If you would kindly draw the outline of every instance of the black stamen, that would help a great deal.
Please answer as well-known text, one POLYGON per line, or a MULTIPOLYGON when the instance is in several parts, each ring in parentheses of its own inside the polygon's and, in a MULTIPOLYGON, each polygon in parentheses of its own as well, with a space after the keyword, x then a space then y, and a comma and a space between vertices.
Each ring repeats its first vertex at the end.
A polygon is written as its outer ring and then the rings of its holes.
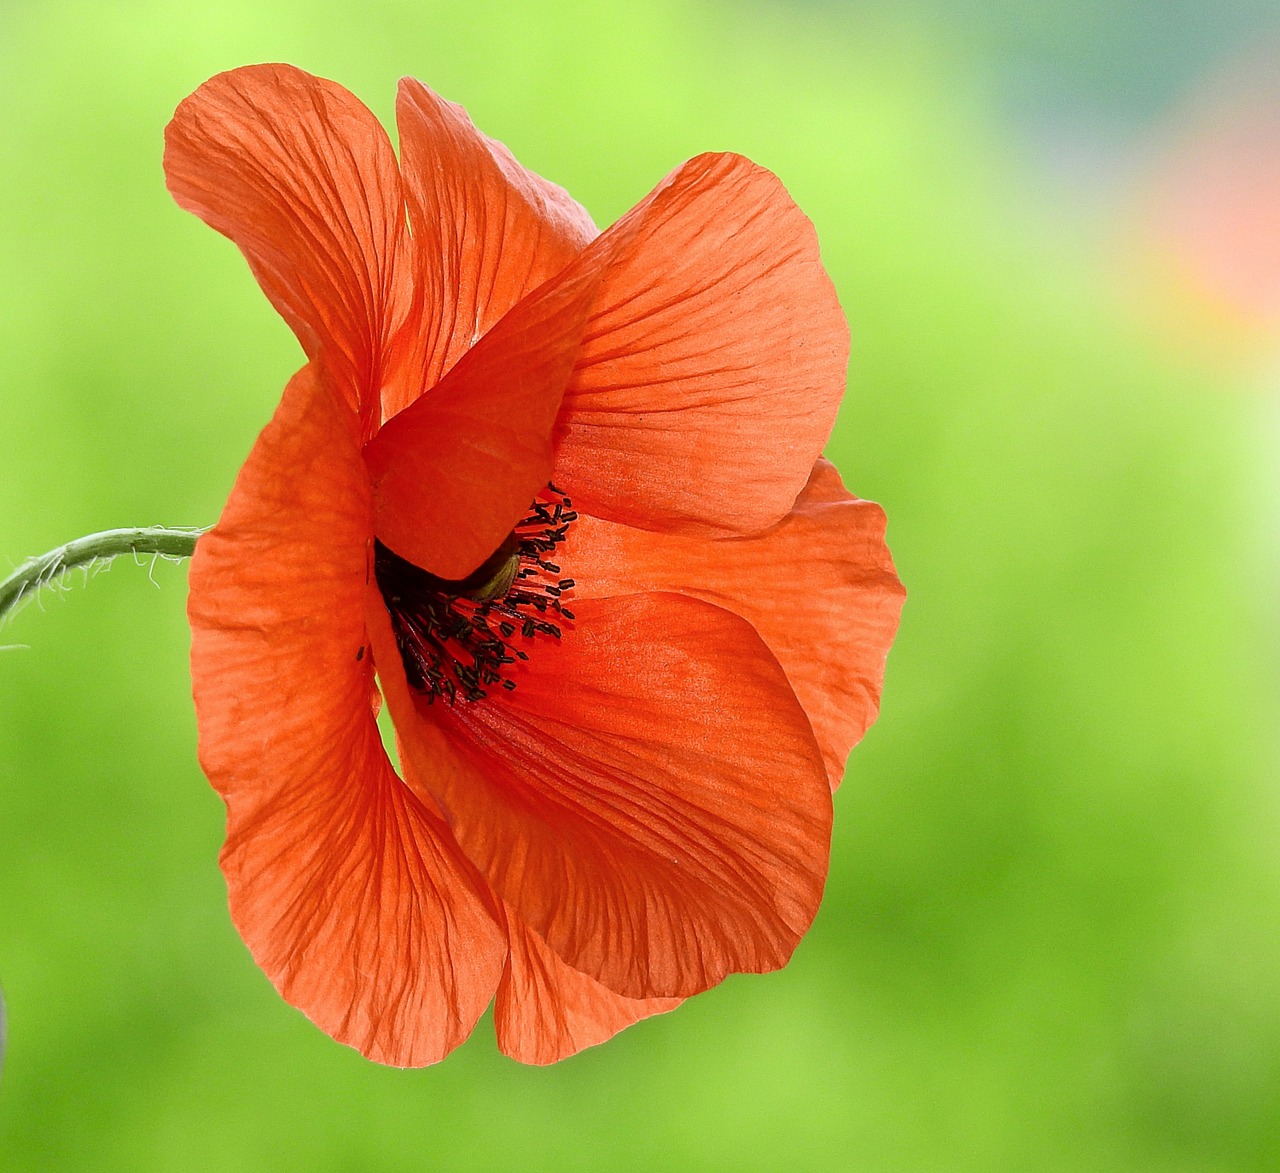
POLYGON ((374 573, 389 613, 409 685, 432 703, 440 696, 447 704, 484 699, 487 688, 500 683, 505 690, 515 690, 516 682, 503 676, 502 668, 530 659, 526 652, 509 644, 517 632, 524 641, 540 635, 561 639, 561 628, 545 616, 574 619, 561 602, 575 584, 571 578, 559 578, 561 568, 543 558, 564 541, 571 521, 577 520, 569 499, 552 485, 547 488, 492 559, 466 579, 455 582, 443 580, 410 563, 376 541, 374 573), (494 567, 514 554, 519 564, 505 592, 491 599, 471 581, 493 581, 494 567))

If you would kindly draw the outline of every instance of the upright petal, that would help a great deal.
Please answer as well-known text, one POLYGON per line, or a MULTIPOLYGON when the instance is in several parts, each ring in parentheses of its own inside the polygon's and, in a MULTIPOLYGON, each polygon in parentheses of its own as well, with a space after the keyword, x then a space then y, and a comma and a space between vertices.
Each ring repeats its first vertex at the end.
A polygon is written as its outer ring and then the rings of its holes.
POLYGON ((566 964, 508 908, 509 955, 494 1005, 494 1025, 500 1051, 519 1062, 541 1065, 551 1064, 604 1041, 644 1017, 667 1012, 681 1004, 678 998, 627 999, 566 964))
POLYGON ((666 535, 583 516, 571 528, 561 561, 576 583, 575 598, 600 597, 632 592, 675 591, 715 603, 747 619, 775 654, 813 726, 833 789, 842 781, 846 757, 877 716, 887 654, 895 633, 904 595, 885 542, 885 516, 879 505, 850 496, 835 469, 826 459, 819 461, 790 514, 777 525, 754 537, 715 539, 692 535, 666 535))
POLYGON ((397 778, 382 748, 371 704, 374 665, 362 609, 373 533, 370 493, 352 424, 308 368, 292 381, 271 424, 256 443, 217 526, 199 541, 191 569, 192 667, 202 767, 227 804, 228 832, 222 859, 233 919, 258 963, 285 997, 334 1037, 378 1061, 405 1066, 436 1062, 468 1035, 498 983, 506 944, 472 873, 438 815, 397 778))
POLYGON ((760 531, 786 515, 824 447, 844 391, 849 344, 847 325, 821 261, 814 229, 773 174, 736 155, 703 155, 685 164, 588 248, 581 262, 604 264, 605 274, 562 409, 563 436, 557 462, 557 480, 582 511, 646 528, 716 533, 760 531))
POLYGON ((377 424, 377 400, 384 381, 411 380, 418 392, 420 379, 405 368, 414 300, 401 181, 392 145, 372 113, 344 88, 285 64, 244 67, 214 77, 181 103, 166 131, 165 173, 173 198, 239 245, 265 293, 293 329, 306 352, 333 387, 368 418, 367 431, 377 424))
POLYGON ((402 672, 385 694, 409 752, 427 757, 417 776, 430 788, 464 852, 518 916, 568 965, 628 998, 683 997, 712 986, 730 972, 771 970, 784 965, 818 908, 827 868, 832 809, 825 771, 810 725, 776 661, 746 621, 699 600, 658 594, 582 602, 562 640, 538 639, 527 646, 529 661, 508 667, 515 690, 494 689, 479 703, 407 706, 402 672))
MULTIPOLYGON (((598 232, 588 213, 559 187, 524 169, 504 146, 478 132, 462 107, 446 102, 421 83, 408 77, 401 81, 396 111, 404 177, 410 205, 418 270, 426 295, 421 334, 421 361, 428 387, 440 379, 479 338, 525 295, 561 270, 598 232)), ((410 402, 392 388, 383 409, 392 416, 410 402)))
POLYGON ((376 533, 380 540, 403 558, 445 579, 462 579, 494 553, 528 509, 531 499, 549 482, 553 461, 553 431, 563 392, 579 350, 584 324, 602 274, 598 268, 582 267, 525 298, 460 359, 441 382, 385 424, 363 451, 373 484, 376 533))

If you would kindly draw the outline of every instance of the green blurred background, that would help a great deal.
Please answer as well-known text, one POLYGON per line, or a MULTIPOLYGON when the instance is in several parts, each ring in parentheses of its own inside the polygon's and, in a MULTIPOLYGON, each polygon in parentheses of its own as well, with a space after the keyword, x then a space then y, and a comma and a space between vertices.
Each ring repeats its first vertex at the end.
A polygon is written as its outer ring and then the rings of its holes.
POLYGON ((608 224, 681 160, 707 149, 737 149, 776 171, 815 222, 855 335, 849 394, 830 451, 852 489, 887 506, 892 546, 909 595, 879 723, 854 755, 838 803, 831 880, 820 916, 787 971, 725 985, 553 1069, 523 1069, 497 1054, 488 1024, 442 1066, 413 1073, 382 1069, 332 1042, 276 997, 229 925, 219 871, 222 807, 197 770, 186 664, 185 569, 117 564, 86 588, 42 596, 1 634, 0 691, 0 967, 11 1032, 0 1096, 2 1170, 796 1169, 835 1170, 1247 1170, 1280 1168, 1280 803, 1277 792, 1280 332, 1268 307, 1230 301, 1145 211, 1180 196, 1159 188, 1198 92, 1236 76, 1235 55, 1264 45, 1275 3, 981 0, 861 4, 382 0, 183 4, 173 0, 0 0, 0 566, 101 527, 211 522, 300 353, 231 245, 170 204, 160 171, 162 129, 176 102, 215 71, 254 61, 287 60, 340 81, 389 119, 398 75, 420 75, 608 224))

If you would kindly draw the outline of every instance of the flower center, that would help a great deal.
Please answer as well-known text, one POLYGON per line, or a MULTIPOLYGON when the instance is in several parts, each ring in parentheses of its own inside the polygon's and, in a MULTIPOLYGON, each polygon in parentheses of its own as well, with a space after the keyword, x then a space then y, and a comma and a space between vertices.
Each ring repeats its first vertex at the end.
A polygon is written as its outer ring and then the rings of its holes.
POLYGON ((561 568, 549 559, 577 516, 568 497, 550 484, 504 542, 479 568, 462 580, 447 580, 426 572, 375 541, 375 576, 389 614, 409 685, 431 704, 438 696, 453 705, 458 698, 478 702, 494 684, 512 691, 516 683, 503 674, 507 666, 529 658, 525 647, 542 635, 560 639, 562 632, 557 620, 575 618, 562 603, 575 584, 572 579, 560 577, 561 568))

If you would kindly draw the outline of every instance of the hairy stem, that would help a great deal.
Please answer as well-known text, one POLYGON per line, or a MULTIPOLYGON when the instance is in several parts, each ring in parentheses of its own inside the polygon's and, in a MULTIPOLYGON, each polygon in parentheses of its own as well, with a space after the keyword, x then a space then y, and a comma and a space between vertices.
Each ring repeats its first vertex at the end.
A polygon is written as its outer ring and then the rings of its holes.
POLYGON ((123 554, 152 555, 175 559, 191 557, 197 539, 206 529, 157 527, 142 527, 106 531, 79 538, 24 562, 0 585, 0 624, 24 598, 56 580, 67 571, 79 566, 106 563, 123 554))

